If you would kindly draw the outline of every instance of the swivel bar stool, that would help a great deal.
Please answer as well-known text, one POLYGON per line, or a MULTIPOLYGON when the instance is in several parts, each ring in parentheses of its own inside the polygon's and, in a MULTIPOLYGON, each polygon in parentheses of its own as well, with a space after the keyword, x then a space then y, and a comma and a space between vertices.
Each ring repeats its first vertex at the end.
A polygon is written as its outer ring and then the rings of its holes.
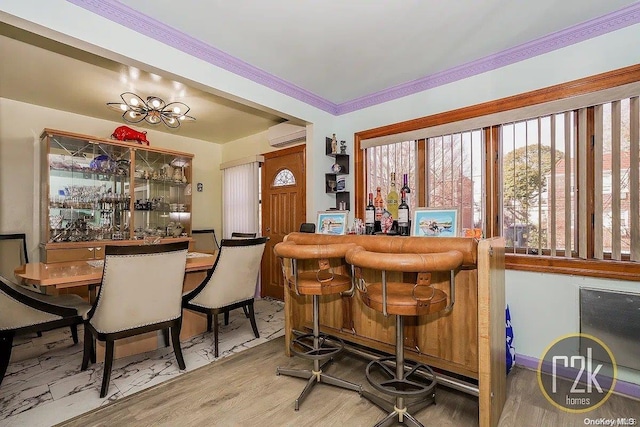
POLYGON ((301 378, 308 380, 307 384, 295 402, 295 411, 299 410, 300 405, 316 383, 324 383, 342 388, 361 392, 361 386, 327 374, 322 371, 332 362, 332 357, 336 355, 343 350, 344 345, 343 341, 336 337, 331 337, 319 331, 319 314, 320 296, 335 294, 352 290, 352 281, 350 276, 333 273, 329 260, 335 258, 343 259, 348 249, 355 248, 356 244, 300 245, 293 242, 281 242, 274 247, 274 251, 277 256, 284 259, 291 259, 291 270, 286 269, 283 259, 283 271, 285 283, 292 287, 297 295, 311 295, 313 307, 313 333, 299 336, 292 341, 290 349, 294 354, 303 358, 313 360, 313 370, 290 369, 278 367, 275 373, 301 378), (318 268, 311 271, 299 271, 298 262, 302 260, 317 260, 318 268), (329 359, 321 365, 320 365, 322 359, 329 359))
POLYGON ((384 314, 396 316, 396 330, 395 357, 383 357, 370 362, 366 369, 367 380, 379 392, 395 397, 395 401, 390 402, 370 392, 362 391, 361 395, 389 414, 375 426, 390 426, 397 421, 405 425, 417 427, 423 426, 409 412, 417 412, 435 401, 436 375, 429 366, 405 360, 404 355, 404 317, 427 315, 450 309, 452 305, 447 306, 447 294, 441 290, 434 288, 431 283, 431 272, 450 271, 450 289, 453 294, 455 271, 462 265, 463 255, 458 251, 426 254, 410 253, 386 253, 370 252, 359 246, 348 251, 346 255, 347 262, 351 264, 359 293, 364 304, 370 308, 384 314), (410 273, 418 273, 415 285, 408 283, 387 280, 387 271, 410 273), (381 271, 381 282, 366 284, 362 274, 361 267, 381 271), (408 398, 413 399, 408 405, 404 400, 408 398), (392 369, 395 364, 395 373, 392 369))

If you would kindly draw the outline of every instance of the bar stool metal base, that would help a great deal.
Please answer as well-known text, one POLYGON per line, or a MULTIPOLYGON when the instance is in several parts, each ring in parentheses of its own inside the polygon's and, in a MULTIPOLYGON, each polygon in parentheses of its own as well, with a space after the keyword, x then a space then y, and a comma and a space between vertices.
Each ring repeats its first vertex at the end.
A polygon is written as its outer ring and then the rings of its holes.
POLYGON ((303 358, 313 360, 313 370, 308 370, 292 369, 277 367, 276 372, 277 375, 285 375, 309 380, 299 397, 295 401, 293 406, 297 412, 302 402, 310 392, 316 383, 323 383, 350 390, 356 391, 360 393, 363 389, 360 385, 326 374, 322 371, 334 360, 330 357, 343 350, 344 346, 344 342, 338 338, 319 333, 319 295, 312 295, 313 309, 313 333, 300 336, 291 342, 291 349, 293 353, 303 358), (319 360, 330 358, 321 365, 319 360), (302 350, 295 348, 299 346, 302 350))
MULTIPOLYGON (((320 366, 318 371, 312 370, 303 370, 282 368, 278 367, 276 370, 276 375, 285 375, 309 380, 297 399, 295 400, 294 405, 295 410, 298 411, 300 405, 313 388, 318 383, 323 383, 350 390, 360 392, 362 391, 361 386, 333 376, 323 372, 324 368, 328 366, 334 359, 329 359, 320 366)), ((319 362, 316 359, 314 364, 319 362)))
POLYGON ((390 402, 368 391, 362 391, 360 395, 383 410, 389 413, 387 416, 377 423, 374 427, 381 427, 394 425, 396 421, 407 426, 418 427, 424 427, 411 413, 415 413, 428 406, 431 404, 435 404, 435 393, 432 395, 408 404, 403 408, 398 408, 394 402, 390 402))
POLYGON ((394 401, 390 402, 372 393, 366 391, 360 392, 362 396, 384 410, 389 414, 374 426, 376 427, 389 426, 396 422, 413 427, 424 427, 412 414, 431 404, 435 404, 435 388, 437 383, 435 374, 429 366, 411 361, 406 361, 404 357, 404 317, 396 314, 396 357, 385 357, 374 360, 368 364, 365 372, 368 381, 375 389, 384 394, 394 396, 394 401), (429 374, 430 380, 416 373, 421 370, 429 374), (413 399, 409 404, 405 399, 413 399), (383 376, 379 381, 376 376, 383 376))

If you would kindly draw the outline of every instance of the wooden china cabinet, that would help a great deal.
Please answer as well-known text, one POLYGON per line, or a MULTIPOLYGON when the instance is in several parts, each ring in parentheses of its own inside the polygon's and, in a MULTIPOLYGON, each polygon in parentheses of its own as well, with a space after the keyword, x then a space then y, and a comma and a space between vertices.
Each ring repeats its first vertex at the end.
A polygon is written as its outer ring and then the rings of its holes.
POLYGON ((100 259, 104 257, 104 245, 109 244, 125 245, 162 242, 190 239, 192 202, 191 183, 193 154, 152 147, 135 143, 101 138, 45 128, 41 136, 41 155, 42 163, 40 184, 41 206, 41 261, 47 263, 77 260, 100 259))

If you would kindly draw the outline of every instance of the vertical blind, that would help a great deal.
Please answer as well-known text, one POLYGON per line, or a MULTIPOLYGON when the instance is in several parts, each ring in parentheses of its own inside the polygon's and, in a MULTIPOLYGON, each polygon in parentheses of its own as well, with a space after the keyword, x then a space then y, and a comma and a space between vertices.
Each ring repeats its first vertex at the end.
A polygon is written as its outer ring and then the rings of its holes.
POLYGON ((227 168, 222 170, 223 180, 223 238, 230 238, 233 232, 255 233, 260 236, 259 219, 259 162, 253 162, 227 168))

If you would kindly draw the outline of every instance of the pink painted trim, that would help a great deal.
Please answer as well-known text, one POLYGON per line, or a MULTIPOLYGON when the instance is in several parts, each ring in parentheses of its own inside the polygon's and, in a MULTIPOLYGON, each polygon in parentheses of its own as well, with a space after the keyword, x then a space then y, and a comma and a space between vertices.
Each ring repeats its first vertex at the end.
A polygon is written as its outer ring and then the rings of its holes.
POLYGON ((602 16, 486 57, 446 70, 395 86, 339 104, 334 103, 245 62, 171 27, 145 15, 115 0, 66 0, 71 3, 207 62, 334 115, 341 115, 397 99, 493 70, 587 40, 617 30, 640 23, 640 1, 615 12, 602 16))

